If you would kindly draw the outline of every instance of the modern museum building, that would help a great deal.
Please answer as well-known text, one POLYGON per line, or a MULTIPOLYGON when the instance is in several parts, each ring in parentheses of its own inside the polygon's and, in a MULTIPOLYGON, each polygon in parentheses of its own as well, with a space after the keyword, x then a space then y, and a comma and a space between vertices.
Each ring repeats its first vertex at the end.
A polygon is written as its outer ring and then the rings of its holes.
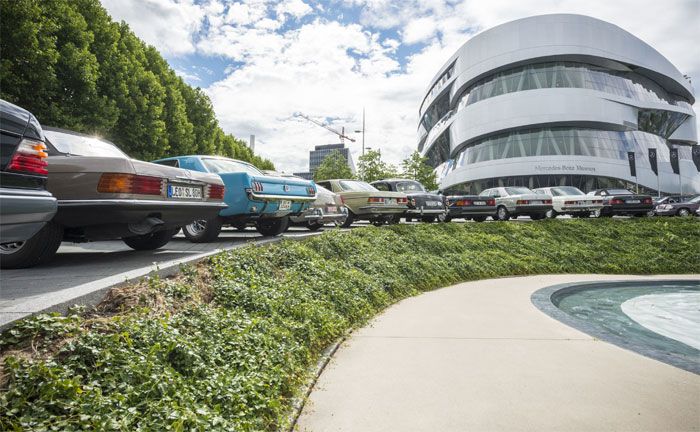
POLYGON ((695 100, 690 80, 656 50, 628 32, 610 23, 582 15, 556 14, 525 18, 492 28, 471 38, 446 62, 429 85, 419 110, 418 149, 436 169, 441 189, 446 192, 478 193, 484 189, 499 186, 523 186, 531 188, 560 185, 576 186, 585 192, 604 187, 626 187, 648 193, 683 194, 700 193, 700 148, 697 144, 696 118, 692 106, 695 100))

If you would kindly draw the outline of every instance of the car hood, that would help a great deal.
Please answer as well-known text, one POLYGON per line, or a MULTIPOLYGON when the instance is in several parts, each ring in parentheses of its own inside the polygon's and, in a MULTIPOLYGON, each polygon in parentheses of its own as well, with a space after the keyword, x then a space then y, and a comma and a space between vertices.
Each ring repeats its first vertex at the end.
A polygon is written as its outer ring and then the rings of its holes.
POLYGON ((168 178, 169 181, 178 182, 200 182, 223 185, 223 183, 219 175, 188 170, 132 159, 130 160, 134 168, 135 173, 141 175, 155 176, 168 178))

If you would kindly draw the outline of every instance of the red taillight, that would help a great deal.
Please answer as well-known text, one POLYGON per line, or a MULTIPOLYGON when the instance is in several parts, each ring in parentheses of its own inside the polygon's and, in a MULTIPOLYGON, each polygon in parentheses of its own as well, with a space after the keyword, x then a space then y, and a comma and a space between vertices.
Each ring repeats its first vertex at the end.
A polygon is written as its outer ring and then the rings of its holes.
POLYGON ((257 181, 253 181, 252 183, 252 187, 254 192, 261 192, 263 191, 263 187, 262 183, 257 181))
POLYGON ((48 163, 45 159, 49 156, 45 151, 47 147, 43 142, 27 139, 23 139, 18 146, 13 156, 8 164, 7 169, 9 171, 21 172, 46 176, 48 173, 47 167, 48 163))
POLYGON ((472 205, 472 201, 470 200, 458 200, 456 203, 457 206, 468 206, 472 205))
POLYGON ((380 197, 369 197, 367 201, 369 203, 384 203, 384 198, 380 197))
POLYGON ((208 190, 209 190, 208 195, 210 199, 223 199, 224 197, 225 191, 225 187, 222 185, 214 184, 210 184, 208 190))
POLYGON ((342 204, 345 205, 345 200, 344 196, 341 195, 340 198, 342 204))
POLYGON ((487 200, 487 205, 491 206, 495 206, 496 204, 496 203, 495 199, 491 199, 487 200))
POLYGON ((314 187, 310 186, 307 189, 307 191, 308 195, 312 196, 315 195, 316 191, 314 187))
POLYGON ((98 184, 97 191, 101 193, 123 193, 149 195, 161 195, 162 191, 163 179, 158 177, 147 176, 119 173, 106 173, 101 176, 98 184))
POLYGON ((652 199, 650 198, 644 198, 643 203, 646 204, 652 204, 652 199))
POLYGON ((610 204, 622 204, 625 202, 621 199, 615 198, 610 200, 610 204))
POLYGON ((543 203, 546 204, 552 204, 552 200, 550 199, 546 200, 543 200, 543 203))
POLYGON ((517 200, 516 203, 517 204, 519 205, 524 204, 528 204, 531 202, 528 200, 517 200))
POLYGON ((408 204, 408 198, 397 198, 396 200, 397 204, 408 204))

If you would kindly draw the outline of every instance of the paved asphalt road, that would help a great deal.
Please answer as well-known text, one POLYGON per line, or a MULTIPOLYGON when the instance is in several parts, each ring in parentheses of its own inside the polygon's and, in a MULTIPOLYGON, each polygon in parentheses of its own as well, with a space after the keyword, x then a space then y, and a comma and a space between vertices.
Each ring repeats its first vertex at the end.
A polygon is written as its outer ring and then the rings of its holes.
MULTIPOLYGON (((121 241, 103 241, 79 244, 63 243, 54 259, 48 264, 28 269, 0 270, 0 326, 29 313, 36 312, 54 304, 94 291, 96 287, 109 285, 140 276, 139 272, 146 273, 156 265, 164 265, 174 260, 187 260, 205 253, 225 249, 251 242, 259 242, 265 239, 252 228, 242 232, 226 228, 221 234, 218 242, 199 244, 191 243, 180 233, 163 248, 153 251, 134 251, 121 241), (76 287, 85 287, 79 292, 69 292, 76 287)), ((293 228, 281 237, 286 238, 313 235, 309 230, 301 228, 293 228)))

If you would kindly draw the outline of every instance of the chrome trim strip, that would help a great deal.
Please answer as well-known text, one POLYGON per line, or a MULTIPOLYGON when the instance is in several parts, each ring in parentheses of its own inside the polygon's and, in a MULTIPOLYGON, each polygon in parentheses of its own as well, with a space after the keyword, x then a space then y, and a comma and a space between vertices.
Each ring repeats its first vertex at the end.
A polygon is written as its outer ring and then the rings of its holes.
POLYGON ((316 200, 317 196, 315 193, 313 196, 298 196, 294 195, 290 196, 270 194, 260 194, 249 190, 248 194, 255 200, 261 201, 276 200, 281 200, 309 202, 316 200))
POLYGON ((223 208, 227 207, 226 203, 213 201, 174 201, 152 200, 122 199, 97 199, 93 200, 58 200, 58 206, 76 207, 81 206, 102 206, 119 205, 139 207, 144 206, 172 206, 195 207, 219 207, 223 208))

